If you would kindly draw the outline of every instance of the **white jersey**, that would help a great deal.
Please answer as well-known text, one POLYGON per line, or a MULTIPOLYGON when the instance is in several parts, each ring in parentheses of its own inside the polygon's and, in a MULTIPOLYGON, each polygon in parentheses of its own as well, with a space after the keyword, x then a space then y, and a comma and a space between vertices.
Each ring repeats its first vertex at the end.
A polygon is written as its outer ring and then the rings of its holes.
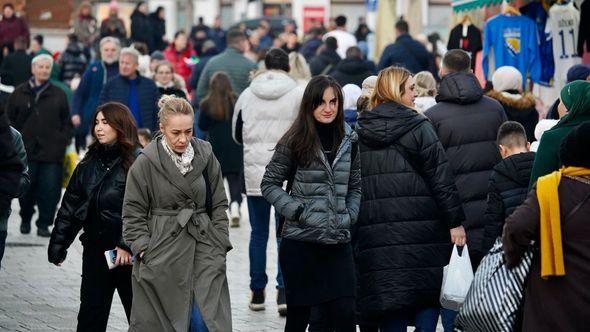
POLYGON ((574 6, 573 2, 561 5, 556 4, 551 7, 549 11, 545 31, 548 35, 548 38, 552 40, 553 55, 555 67, 554 82, 554 86, 560 90, 566 83, 566 74, 570 67, 581 63, 581 59, 577 54, 577 47, 580 17, 580 13, 574 6))

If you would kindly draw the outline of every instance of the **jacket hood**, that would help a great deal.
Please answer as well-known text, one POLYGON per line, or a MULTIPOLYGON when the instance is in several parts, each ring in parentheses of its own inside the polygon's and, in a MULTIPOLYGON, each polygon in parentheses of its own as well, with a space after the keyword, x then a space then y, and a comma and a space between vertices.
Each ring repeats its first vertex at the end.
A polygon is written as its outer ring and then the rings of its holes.
POLYGON ((442 79, 436 99, 437 102, 447 102, 461 105, 474 103, 480 100, 483 96, 483 91, 475 75, 468 73, 462 73, 452 73, 447 75, 442 79))
POLYGON ((253 79, 250 85, 250 89, 254 95, 255 95, 259 98, 267 100, 275 100, 281 97, 297 87, 297 82, 285 72, 281 71, 269 70, 261 73, 253 79))
POLYGON ((81 43, 77 42, 72 42, 67 45, 66 52, 70 53, 76 56, 80 55, 83 51, 83 46, 81 43))
MULTIPOLYGON (((161 158, 170 158, 163 149, 159 149, 159 145, 161 148, 161 141, 164 137, 160 134, 140 152, 147 157, 147 158, 162 174, 166 175, 167 173, 162 163, 161 158)), ((201 173, 206 166, 212 152, 211 146, 210 144, 199 139, 194 139, 190 142, 195 152, 194 158, 192 164, 194 168, 193 171, 201 173)))
POLYGON ((494 171, 508 178, 514 182, 524 187, 528 187, 529 182, 532 168, 535 157, 535 153, 531 152, 526 152, 513 155, 504 159, 494 167, 494 171))
POLYGON ((337 62, 341 61, 341 57, 339 55, 335 50, 330 49, 326 49, 320 53, 319 56, 327 59, 331 62, 337 62))
POLYGON ((367 65, 362 60, 358 59, 345 59, 341 61, 340 61, 336 67, 336 70, 341 72, 345 74, 355 75, 356 74, 361 74, 368 71, 367 65))
POLYGON ((390 102, 379 105, 370 111, 361 112, 357 121, 357 132, 361 142, 369 146, 377 147, 389 145, 414 128, 428 119, 414 110, 394 102, 390 102))

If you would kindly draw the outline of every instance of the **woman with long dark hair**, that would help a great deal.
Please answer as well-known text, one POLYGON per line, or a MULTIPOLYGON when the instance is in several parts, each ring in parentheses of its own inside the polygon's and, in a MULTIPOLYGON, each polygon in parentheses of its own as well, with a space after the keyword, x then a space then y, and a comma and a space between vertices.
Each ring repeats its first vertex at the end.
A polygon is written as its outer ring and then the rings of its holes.
POLYGON ((322 308, 328 322, 338 331, 355 331, 355 278, 351 242, 351 229, 358 215, 360 199, 360 163, 356 134, 344 121, 342 89, 332 77, 322 75, 312 79, 306 87, 297 119, 277 145, 272 159, 268 165, 261 186, 263 195, 285 219, 279 253, 279 259, 284 278, 288 310, 285 331, 305 331, 309 321, 311 307, 316 306, 322 308), (283 181, 288 181, 287 192, 283 188, 283 181))
POLYGON ((84 232, 80 237, 83 247, 81 298, 80 310, 78 316, 78 331, 106 331, 113 294, 116 288, 129 320, 132 300, 131 279, 131 251, 122 239, 122 209, 127 173, 138 152, 137 128, 132 115, 127 107, 123 104, 112 102, 98 107, 92 122, 91 132, 94 140, 84 158, 76 168, 66 190, 56 218, 48 249, 48 261, 60 267, 66 256, 67 250, 80 230, 84 228, 84 232), (116 250, 115 268, 109 269, 105 257, 105 250, 116 250))
POLYGON ((227 179, 230 193, 230 209, 231 227, 239 227, 240 215, 240 206, 242 201, 243 183, 243 152, 242 147, 235 142, 232 137, 232 121, 234 106, 238 97, 233 91, 229 77, 225 72, 216 72, 212 77, 209 84, 209 92, 201 102, 199 106, 200 110, 198 125, 200 129, 208 133, 208 140, 212 146, 213 152, 220 162, 223 177, 227 179))

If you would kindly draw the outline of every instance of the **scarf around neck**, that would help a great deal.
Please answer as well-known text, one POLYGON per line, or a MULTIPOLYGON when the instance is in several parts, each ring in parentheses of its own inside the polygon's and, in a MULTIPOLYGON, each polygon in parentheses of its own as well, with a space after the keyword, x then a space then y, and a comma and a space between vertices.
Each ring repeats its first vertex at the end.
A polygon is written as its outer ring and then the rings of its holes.
POLYGON ((192 162, 194 158, 194 150, 191 144, 189 142, 187 149, 180 155, 173 151, 168 145, 165 138, 161 138, 161 143, 165 150, 172 160, 180 172, 183 176, 189 172, 193 169, 192 162))
POLYGON ((565 271, 563 252, 561 230, 561 220, 558 190, 562 175, 577 176, 586 176, 590 175, 590 169, 579 167, 564 167, 559 170, 539 178, 537 182, 536 192, 540 210, 540 243, 541 265, 541 277, 545 279, 556 276, 565 276, 565 271))

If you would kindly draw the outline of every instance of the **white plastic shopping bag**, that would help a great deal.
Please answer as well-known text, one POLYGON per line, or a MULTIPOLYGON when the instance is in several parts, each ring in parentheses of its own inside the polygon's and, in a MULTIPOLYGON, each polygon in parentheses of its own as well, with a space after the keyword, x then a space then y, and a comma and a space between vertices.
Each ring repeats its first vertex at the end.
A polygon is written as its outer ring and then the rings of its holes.
POLYGON ((440 296, 440 302, 443 308, 458 311, 464 302, 472 282, 474 275, 469 256, 467 245, 464 246, 461 255, 458 254, 458 249, 456 245, 454 245, 449 264, 443 268, 443 279, 440 296))

